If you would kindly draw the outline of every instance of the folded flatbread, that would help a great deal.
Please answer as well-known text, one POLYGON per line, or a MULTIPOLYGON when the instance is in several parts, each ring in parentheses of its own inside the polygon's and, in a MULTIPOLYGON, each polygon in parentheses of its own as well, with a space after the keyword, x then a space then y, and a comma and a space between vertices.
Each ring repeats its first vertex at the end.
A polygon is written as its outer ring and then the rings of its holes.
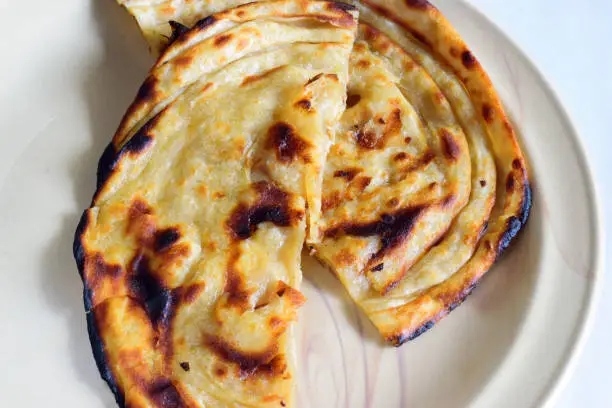
POLYGON ((333 129, 344 109, 349 57, 356 29, 356 10, 325 1, 284 0, 246 5, 202 20, 168 47, 152 69, 100 161, 98 171, 98 187, 90 208, 84 213, 75 238, 75 256, 85 284, 85 301, 90 337, 100 371, 122 407, 292 407, 295 375, 291 326, 305 297, 299 292, 301 251, 309 223, 316 223, 316 212, 306 213, 306 207, 319 209, 323 165, 334 135, 333 129))
POLYGON ((435 7, 423 0, 363 0, 350 3, 283 1, 248 3, 234 0, 118 0, 135 16, 154 54, 161 54, 100 163, 98 191, 80 226, 74 251, 85 281, 85 296, 92 342, 102 372, 120 400, 131 406, 154 406, 150 389, 159 389, 188 406, 284 406, 291 404, 292 373, 291 323, 304 299, 299 290, 299 256, 303 243, 338 276, 348 292, 390 344, 399 345, 420 335, 461 303, 523 228, 530 212, 531 195, 526 164, 512 126, 485 71, 461 38, 435 7))

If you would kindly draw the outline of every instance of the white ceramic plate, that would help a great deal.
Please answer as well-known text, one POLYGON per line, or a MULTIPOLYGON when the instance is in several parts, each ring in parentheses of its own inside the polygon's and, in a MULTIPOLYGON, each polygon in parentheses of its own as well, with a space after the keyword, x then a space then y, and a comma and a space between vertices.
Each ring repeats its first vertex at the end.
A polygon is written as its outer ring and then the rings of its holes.
MULTIPOLYGON (((489 274, 467 302, 425 335, 399 349, 382 347, 371 326, 348 300, 336 280, 310 260, 305 264, 305 291, 310 301, 303 309, 299 331, 300 407, 533 407, 547 402, 573 359, 590 320, 599 275, 601 248, 598 214, 591 177, 577 136, 551 90, 530 63, 490 22, 460 1, 443 0, 436 2, 461 33, 491 75, 521 135, 534 175, 534 206, 529 225, 517 244, 489 274)), ((114 407, 113 397, 99 378, 87 338, 81 298, 81 285, 70 249, 78 218, 92 196, 97 160, 151 62, 134 23, 112 0, 80 0, 11 2, 0 0, 5 34, 0 46, 0 77, 4 81, 0 91, 0 265, 3 276, 0 300, 0 407, 114 407)))

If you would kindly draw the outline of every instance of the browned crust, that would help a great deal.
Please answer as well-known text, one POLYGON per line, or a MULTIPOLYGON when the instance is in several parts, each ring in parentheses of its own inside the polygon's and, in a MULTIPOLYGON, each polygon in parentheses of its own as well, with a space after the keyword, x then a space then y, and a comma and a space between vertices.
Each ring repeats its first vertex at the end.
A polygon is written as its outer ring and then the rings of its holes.
MULTIPOLYGON (((88 280, 86 272, 88 262, 100 263, 102 268, 109 271, 114 270, 112 265, 102 265, 88 249, 84 239, 87 230, 92 224, 92 211, 115 175, 126 161, 134 159, 143 154, 151 147, 154 141, 153 130, 165 111, 158 113, 128 139, 128 122, 142 109, 153 106, 161 90, 159 79, 153 70, 140 88, 136 97, 122 120, 113 140, 104 151, 98 163, 96 190, 89 209, 83 213, 74 235, 73 252, 79 273, 83 280, 84 292, 83 296, 89 336, 95 360, 101 376, 113 393, 120 408, 130 405, 129 397, 118 382, 118 376, 108 362, 109 356, 104 339, 108 340, 104 319, 103 299, 97 306, 94 302, 94 282, 88 280)), ((175 311, 179 304, 192 302, 203 289, 202 285, 170 290, 154 277, 149 268, 149 262, 146 251, 170 255, 182 235, 176 227, 152 228, 147 225, 131 225, 127 233, 136 235, 140 245, 146 248, 136 254, 122 277, 128 290, 124 296, 146 315, 146 325, 156 332, 155 352, 162 354, 165 359, 171 358, 173 352, 169 343, 175 311)), ((194 405, 181 397, 180 392, 168 378, 161 376, 149 382, 140 392, 156 407, 185 407, 194 405)), ((330 2, 319 2, 327 5, 328 11, 323 10, 319 13, 306 13, 298 15, 274 16, 287 18, 302 17, 317 19, 341 26, 356 26, 355 17, 351 13, 354 7, 330 2)), ((200 20, 192 30, 178 24, 173 25, 174 33, 169 50, 179 47, 195 35, 209 29, 225 18, 229 18, 232 10, 200 20)), ((284 361, 274 359, 260 368, 263 374, 272 375, 283 368, 284 361)), ((292 209, 287 215, 287 223, 293 223, 304 216, 303 212, 292 209)), ((226 35, 220 35, 215 38, 215 44, 220 48, 233 39, 226 35)), ((180 66, 190 62, 179 56, 168 63, 180 66)), ((285 220, 268 213, 267 217, 284 224, 285 220)), ((259 196, 266 196, 270 191, 262 186, 259 196)), ((300 301, 290 288, 284 292, 300 301)), ((241 8, 245 10, 258 5, 246 5, 241 8)), ((127 369, 125 375, 136 375, 127 369)), ((306 11, 310 3, 303 2, 306 11)), ((183 370, 190 366, 181 364, 183 370)), ((241 17, 238 12, 232 18, 241 17)))
POLYGON ((475 256, 480 259, 480 263, 476 265, 469 263, 448 280, 427 290, 411 303, 399 307, 389 312, 396 314, 399 318, 404 317, 406 324, 402 325, 394 330, 381 330, 381 333, 389 343, 395 346, 399 346, 406 342, 416 338, 430 329, 440 320, 461 304, 472 292, 489 269, 510 245, 525 225, 529 216, 532 203, 531 198, 531 188, 527 184, 527 191, 521 206, 520 216, 511 216, 507 221, 496 246, 485 238, 480 244, 475 256), (421 314, 421 303, 425 300, 433 303, 437 306, 429 313, 421 314))
MULTIPOLYGON (((171 43, 167 44, 140 90, 124 116, 113 138, 113 144, 116 150, 121 147, 132 130, 130 125, 133 119, 138 117, 143 112, 150 112, 155 105, 158 97, 162 92, 156 70, 166 64, 172 64, 176 66, 185 65, 185 60, 177 56, 172 57, 172 53, 179 51, 178 56, 182 53, 184 47, 192 40, 228 20, 239 23, 248 21, 253 18, 251 11, 267 6, 252 2, 209 16, 199 21, 191 29, 187 30, 180 23, 173 23, 174 32, 171 43)), ((275 18, 306 18, 313 19, 340 27, 346 28, 355 27, 357 23, 354 7, 348 4, 324 0, 318 0, 309 2, 298 2, 303 10, 299 13, 273 13, 275 18)), ((215 45, 220 48, 231 42, 231 37, 222 33, 214 37, 215 45)), ((268 5, 272 7, 274 2, 282 5, 287 0, 276 0, 268 5)))
MULTIPOLYGON (((494 154, 498 158, 497 169, 504 181, 500 187, 505 195, 500 207, 502 211, 489 221, 496 227, 485 234, 473 258, 458 272, 446 281, 427 290, 410 303, 385 312, 394 314, 401 323, 391 327, 379 327, 384 337, 392 344, 397 346, 422 334, 464 301, 492 265, 512 243, 526 224, 532 203, 532 198, 527 166, 516 137, 515 131, 506 114, 491 81, 477 59, 450 24, 435 7, 425 0, 361 0, 375 11, 398 24, 431 51, 436 57, 453 70, 466 88, 477 111, 481 112, 482 122, 491 138, 494 154), (428 307, 423 309, 423 303, 428 303, 428 307), (422 310, 433 310, 426 314, 422 310)), ((452 141, 441 134, 445 156, 450 160, 453 156, 452 141)))
POLYGON ((106 382, 114 396, 117 403, 120 408, 125 408, 125 398, 123 390, 120 389, 110 366, 106 358, 105 347, 96 322, 95 316, 93 312, 87 312, 86 317, 88 334, 94 357, 98 370, 102 379, 106 382))

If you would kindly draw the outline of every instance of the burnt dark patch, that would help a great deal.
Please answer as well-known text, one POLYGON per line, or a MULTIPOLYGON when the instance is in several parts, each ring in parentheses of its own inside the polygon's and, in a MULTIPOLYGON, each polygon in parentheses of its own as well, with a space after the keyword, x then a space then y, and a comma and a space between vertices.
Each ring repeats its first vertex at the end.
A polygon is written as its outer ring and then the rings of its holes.
POLYGON ((326 8, 329 10, 351 11, 353 11, 357 10, 355 6, 346 3, 333 1, 331 1, 326 4, 326 8))
POLYGON ((375 131, 369 130, 358 129, 355 135, 356 141, 359 146, 365 149, 375 149, 378 144, 378 138, 375 131))
POLYGON ((105 184, 115 171, 119 163, 124 155, 136 155, 142 153, 151 143, 153 138, 150 134, 159 121, 165 110, 162 111, 149 120, 118 152, 112 143, 108 145, 98 163, 97 178, 97 187, 92 200, 92 206, 96 200, 105 184))
POLYGON ((439 134, 442 144, 442 151, 446 158, 452 161, 457 160, 461 154, 461 150, 455 139, 454 135, 444 128, 439 130, 439 134))
POLYGON ((324 236, 333 238, 345 235, 362 237, 379 236, 381 243, 379 250, 372 257, 372 259, 378 259, 390 250, 398 246, 408 238, 411 233, 415 223, 426 207, 418 206, 419 207, 401 209, 391 213, 383 213, 378 220, 372 222, 359 224, 355 223, 342 224, 326 231, 324 236))
POLYGON ((263 364, 257 367, 254 373, 256 375, 264 376, 273 378, 281 376, 285 372, 287 368, 286 360, 283 355, 277 355, 268 363, 263 364))
POLYGON ((448 231, 443 232, 445 233, 440 234, 436 240, 432 245, 431 248, 436 247, 440 245, 446 238, 448 234, 448 231))
POLYGON ((457 197, 453 194, 451 193, 442 200, 440 204, 442 208, 448 208, 454 205, 456 202, 457 197))
POLYGON ((348 168, 344 169, 335 171, 333 176, 336 178, 343 178, 347 181, 349 182, 353 180, 357 174, 361 172, 361 169, 357 168, 348 168))
POLYGON ((518 216, 522 224, 524 225, 527 223, 530 213, 532 205, 532 189, 530 183, 526 180, 524 184, 524 195, 522 203, 521 209, 518 216))
POLYGON ((238 205, 231 215, 226 225, 234 239, 241 240, 248 239, 256 230, 259 224, 265 222, 271 222, 280 227, 286 227, 291 225, 297 219, 301 217, 289 208, 289 195, 274 185, 266 181, 262 181, 254 184, 254 188, 258 195, 257 200, 253 203, 249 205, 242 203, 238 205))
POLYGON ((206 346, 219 357, 228 363, 237 365, 240 371, 240 375, 244 378, 252 375, 261 368, 266 369, 264 366, 272 362, 277 352, 277 345, 275 344, 262 352, 252 352, 250 353, 242 351, 217 336, 209 335, 205 334, 203 340, 204 345, 206 346))
POLYGON ((404 141, 406 144, 410 144, 412 140, 412 138, 410 137, 405 137, 404 141))
POLYGON ((232 38, 233 36, 230 34, 221 34, 214 38, 213 42, 215 46, 219 48, 223 46, 229 42, 232 38))
POLYGON ((144 254, 139 252, 134 257, 130 263, 129 268, 129 274, 127 280, 128 290, 131 297, 145 306, 145 309, 151 323, 156 326, 162 318, 166 309, 171 302, 171 294, 154 275, 150 267, 150 261, 144 254))
POLYGON ((505 231, 502 235, 499 242, 497 252, 498 258, 506 250, 522 228, 523 225, 517 216, 511 216, 506 222, 506 226, 505 231))
POLYGON ((411 332, 401 334, 387 339, 390 342, 395 346, 400 346, 406 342, 413 340, 420 336, 435 326, 436 323, 442 318, 462 304, 477 286, 477 282, 473 282, 466 286, 459 292, 455 293, 451 293, 447 300, 443 295, 438 299, 444 304, 444 308, 443 312, 434 318, 424 323, 419 327, 411 332))
POLYGON ((92 200, 92 205, 98 193, 106 183, 112 174, 114 170, 116 163, 117 156, 117 152, 113 143, 109 143, 105 149, 102 155, 99 160, 97 169, 97 173, 96 192, 92 200))
POLYGON ((494 112, 495 112, 493 107, 487 104, 483 104, 482 109, 482 115, 484 119, 487 123, 491 123, 493 121, 494 117, 494 112))
POLYGON ((426 332, 430 329, 436 324, 435 320, 430 320, 423 324, 415 330, 411 332, 405 333, 401 333, 391 337, 387 338, 387 339, 393 346, 398 347, 404 344, 405 342, 410 341, 415 339, 426 332))
POLYGON ((487 184, 487 182, 483 179, 482 178, 479 182, 479 183, 481 187, 485 187, 487 184))
POLYGON ((180 232, 177 228, 171 227, 173 228, 166 228, 156 232, 155 234, 154 247, 155 252, 163 252, 169 249, 175 243, 179 240, 181 236, 180 232))
POLYGON ((404 152, 400 152, 393 156, 393 161, 403 161, 407 159, 408 157, 407 153, 404 152))
POLYGON ((189 372, 190 370, 190 363, 188 362, 180 362, 179 364, 182 369, 186 372, 189 372))
POLYGON ((306 82, 306 86, 311 84, 320 79, 324 74, 322 73, 320 73, 311 78, 306 82))
POLYGON ((86 253, 83 244, 83 236, 89 224, 89 208, 82 213, 82 214, 75 232, 73 242, 73 255, 75 259, 77 266, 78 271, 82 279, 84 280, 84 273, 86 253))
POLYGON ((380 149, 384 147, 388 139, 396 135, 401 131, 402 125, 401 117, 402 113, 401 109, 396 108, 389 113, 386 118, 379 118, 379 124, 381 123, 380 119, 382 119, 383 128, 377 132, 372 126, 367 123, 364 123, 360 125, 355 125, 353 133, 357 144, 360 147, 367 150, 376 149, 380 149))
POLYGON ((505 251, 510 246, 521 230, 527 223, 532 205, 532 191, 530 185, 526 182, 524 186, 524 196, 522 202, 521 208, 516 216, 511 216, 506 222, 506 226, 504 232, 500 237, 497 249, 496 259, 499 259, 505 251))
POLYGON ((431 47, 431 44, 425 35, 418 31, 414 29, 409 28, 408 31, 414 38, 423 44, 427 46, 431 47))
POLYGON ((310 148, 310 144, 304 140, 298 135, 296 130, 289 124, 285 122, 279 122, 268 129, 268 136, 266 142, 266 148, 274 150, 277 159, 283 163, 289 163, 301 157, 305 162, 309 162, 308 157, 304 152, 310 148))
POLYGON ((168 22, 171 28, 171 35, 168 42, 168 46, 174 43, 179 43, 183 41, 185 35, 190 29, 190 28, 174 20, 171 20, 168 22))
POLYGON ((120 277, 123 272, 121 265, 115 265, 107 263, 101 253, 96 253, 91 259, 86 261, 86 269, 93 269, 93 280, 104 278, 102 277, 110 277, 115 279, 120 277))
POLYGON ((147 395, 154 404, 155 407, 162 408, 183 408, 187 406, 185 402, 184 402, 176 388, 168 378, 159 378, 151 383, 146 390, 147 395))
POLYGON ((512 161, 512 168, 516 170, 520 170, 522 168, 522 164, 520 159, 517 158, 512 161))
POLYGON ((508 174, 506 181, 506 192, 509 194, 513 192, 514 192, 515 186, 515 177, 513 173, 512 172, 508 174))
POLYGON ((89 340, 91 345, 95 362, 101 377, 107 384, 114 396, 115 400, 120 407, 125 407, 125 399, 123 391, 120 388, 113 375, 112 370, 106 358, 105 345, 102 337, 98 329, 97 314, 101 313, 102 315, 106 314, 105 308, 107 308, 107 304, 103 303, 96 308, 97 309, 86 313, 87 328, 89 340))
POLYGON ((306 99, 301 99, 297 101, 294 105, 296 107, 303 110, 310 112, 312 109, 312 104, 310 100, 305 98, 306 99))
POLYGON ((465 50, 461 55, 461 59, 464 66, 468 69, 473 69, 476 65, 477 61, 473 54, 469 50, 465 50))
POLYGON ((485 221, 481 228, 481 229, 478 236, 478 240, 480 240, 486 233, 488 229, 489 223, 488 219, 487 221, 485 221))
POLYGON ((425 10, 432 8, 432 5, 426 0, 405 0, 405 4, 409 7, 414 9, 425 10))
POLYGON ((384 263, 381 263, 377 265, 371 269, 371 271, 376 272, 382 271, 384 268, 384 263))
POLYGON ((346 104, 346 108, 349 109, 353 107, 359 103, 361 99, 361 97, 359 94, 349 93, 347 97, 346 104))
POLYGON ((144 125, 128 140, 115 157, 113 165, 113 171, 116 164, 124 154, 129 153, 127 154, 135 155, 143 153, 150 145, 153 140, 153 131, 161 119, 166 110, 164 109, 152 118, 144 125))
POLYGON ((198 21, 195 25, 198 29, 202 30, 210 26, 216 22, 216 19, 213 14, 209 16, 204 18, 198 21))
POLYGON ((145 80, 139 89, 137 93, 136 100, 141 102, 146 102, 154 100, 157 94, 156 88, 158 83, 158 79, 153 76, 148 76, 145 80))

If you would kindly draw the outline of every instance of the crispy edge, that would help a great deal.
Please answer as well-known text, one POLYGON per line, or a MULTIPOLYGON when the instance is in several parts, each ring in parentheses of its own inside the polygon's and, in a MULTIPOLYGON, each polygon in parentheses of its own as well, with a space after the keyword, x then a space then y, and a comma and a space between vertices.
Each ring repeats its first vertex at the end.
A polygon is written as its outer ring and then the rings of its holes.
POLYGON ((197 42, 197 38, 227 20, 241 23, 253 18, 253 14, 248 11, 270 8, 276 3, 280 6, 286 3, 296 3, 302 11, 298 13, 275 14, 271 12, 262 14, 261 16, 273 15, 277 18, 310 18, 343 28, 357 27, 356 8, 349 4, 326 0, 321 0, 309 2, 301 2, 297 0, 275 0, 277 1, 260 3, 256 2, 248 3, 206 17, 200 20, 189 30, 182 30, 166 47, 159 56, 149 75, 138 91, 137 96, 129 106, 118 127, 113 138, 113 144, 116 149, 120 148, 133 130, 133 119, 142 116, 142 112, 149 110, 150 105, 162 91, 160 87, 160 79, 155 73, 155 69, 165 64, 180 64, 180 55, 184 52, 183 48, 192 41, 197 42))
POLYGON ((477 59, 450 23, 435 6, 426 0, 361 0, 365 5, 400 26, 434 54, 437 59, 450 66, 468 91, 472 102, 477 111, 481 112, 482 122, 490 138, 502 138, 509 152, 508 168, 498 169, 505 178, 512 179, 512 188, 507 187, 503 209, 497 216, 501 220, 505 219, 505 227, 500 231, 485 235, 475 255, 457 273, 447 280, 427 290, 412 302, 391 310, 396 311, 400 309, 406 323, 398 325, 395 330, 380 330, 386 340, 394 346, 399 346, 418 337, 430 329, 440 320, 461 304, 471 293, 491 267, 511 245, 527 223, 532 205, 532 190, 525 158, 520 148, 515 131, 508 117, 489 77, 477 59), (419 307, 418 302, 428 299, 436 304, 429 313, 418 316, 419 307), (480 247, 484 243, 482 259, 477 259, 480 247))
POLYGON ((526 193, 522 203, 519 217, 511 217, 507 220, 505 229, 498 233, 497 246, 490 242, 485 236, 479 245, 475 256, 483 258, 476 264, 472 265, 472 258, 455 274, 447 280, 427 290, 416 299, 409 303, 390 310, 386 310, 379 313, 394 313, 409 318, 399 319, 405 323, 397 325, 393 330, 386 330, 380 327, 382 336, 393 346, 399 346, 418 337, 432 328, 439 321, 464 302, 477 286, 482 278, 510 245, 519 232, 524 227, 529 215, 532 205, 531 194, 531 187, 526 183, 526 193), (424 300, 433 302, 435 307, 430 307, 431 311, 425 314, 419 315, 420 304, 424 300))

